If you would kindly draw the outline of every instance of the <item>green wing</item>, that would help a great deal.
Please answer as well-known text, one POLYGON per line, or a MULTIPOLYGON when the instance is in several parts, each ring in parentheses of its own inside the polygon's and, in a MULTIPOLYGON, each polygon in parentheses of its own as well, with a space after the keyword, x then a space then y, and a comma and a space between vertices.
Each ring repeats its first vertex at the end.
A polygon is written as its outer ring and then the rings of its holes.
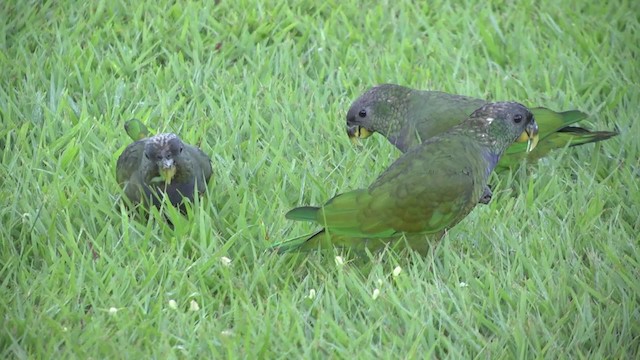
POLYGON ((139 172, 139 168, 142 158, 144 152, 145 140, 137 141, 127 146, 116 162, 116 180, 123 188, 127 196, 132 202, 136 203, 140 201, 141 193, 142 180, 139 172))
POLYGON ((125 130, 128 136, 135 142, 127 146, 116 162, 116 178, 118 182, 123 188, 127 196, 135 203, 140 201, 143 178, 139 173, 139 169, 144 151, 145 139, 151 136, 149 129, 138 119, 132 119, 124 123, 125 130))
POLYGON ((184 150, 188 153, 189 158, 193 165, 194 171, 197 177, 197 183, 198 191, 201 193, 205 191, 206 185, 211 177, 213 172, 210 158, 201 150, 197 147, 189 144, 185 144, 184 150))
POLYGON ((375 238, 356 238, 327 232, 326 229, 322 229, 310 235, 306 235, 274 244, 271 249, 275 250, 280 253, 292 251, 305 251, 320 250, 334 248, 343 248, 363 252, 367 249, 371 252, 388 246, 398 250, 408 247, 424 255, 428 252, 431 244, 442 236, 444 232, 428 235, 412 235, 401 237, 375 238))
MULTIPOLYGON (((302 207, 294 209, 287 213, 286 217, 293 220, 314 221, 325 228, 325 233, 319 232, 308 239, 311 245, 295 240, 291 242, 276 245, 284 248, 307 246, 314 247, 314 243, 327 243, 317 239, 326 237, 329 232, 332 244, 340 243, 344 246, 360 247, 362 242, 393 242, 404 233, 415 235, 438 234, 457 223, 470 211, 480 198, 486 186, 486 165, 478 155, 483 151, 474 142, 457 140, 452 137, 432 140, 402 156, 367 189, 360 189, 335 196, 322 207, 302 207)), ((424 241, 424 235, 417 237, 424 241)))

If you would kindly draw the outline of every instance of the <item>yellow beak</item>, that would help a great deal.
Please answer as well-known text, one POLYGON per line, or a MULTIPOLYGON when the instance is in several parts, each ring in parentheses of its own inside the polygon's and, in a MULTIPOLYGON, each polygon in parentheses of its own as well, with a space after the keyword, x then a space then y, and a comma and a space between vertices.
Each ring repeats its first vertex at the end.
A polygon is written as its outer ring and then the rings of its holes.
POLYGON ((516 142, 523 142, 528 141, 527 148, 527 152, 532 151, 537 145, 539 140, 538 133, 539 130, 536 122, 532 120, 532 122, 528 124, 523 132, 516 140, 516 142))
POLYGON ((364 127, 357 125, 353 125, 355 126, 347 126, 347 133, 351 141, 354 145, 360 145, 358 139, 364 139, 372 135, 374 133, 364 127))
POLYGON ((175 164, 173 161, 166 161, 159 169, 159 173, 162 178, 167 184, 171 183, 171 182, 177 171, 175 164))

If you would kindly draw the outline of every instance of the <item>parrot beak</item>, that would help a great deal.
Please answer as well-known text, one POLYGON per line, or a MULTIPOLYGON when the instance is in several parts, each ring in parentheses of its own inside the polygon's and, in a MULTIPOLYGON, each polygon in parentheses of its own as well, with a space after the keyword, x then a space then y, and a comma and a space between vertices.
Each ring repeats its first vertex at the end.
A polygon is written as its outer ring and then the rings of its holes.
POLYGON ((358 139, 364 139, 372 135, 373 132, 370 131, 364 127, 358 125, 355 125, 351 126, 347 126, 347 134, 354 145, 360 145, 358 139))
POLYGON ((167 184, 171 182, 176 173, 176 168, 173 159, 163 159, 159 164, 159 172, 161 176, 167 184))
POLYGON ((518 138, 515 142, 523 142, 527 141, 527 152, 532 151, 537 145, 539 140, 538 133, 539 129, 537 124, 535 121, 531 121, 526 127, 522 134, 518 138))

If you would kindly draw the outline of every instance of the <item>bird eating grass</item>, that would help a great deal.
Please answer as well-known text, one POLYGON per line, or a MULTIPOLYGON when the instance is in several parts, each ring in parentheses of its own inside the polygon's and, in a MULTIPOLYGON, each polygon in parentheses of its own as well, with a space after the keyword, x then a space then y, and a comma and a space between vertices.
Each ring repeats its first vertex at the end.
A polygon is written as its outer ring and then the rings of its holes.
POLYGON ((407 245, 421 253, 426 253, 432 243, 467 216, 486 193, 488 179, 506 149, 516 141, 527 143, 527 147, 533 151, 538 141, 538 126, 532 113, 521 104, 512 102, 488 103, 475 111, 464 121, 412 148, 395 161, 368 188, 351 191, 335 196, 320 207, 304 206, 293 209, 286 214, 287 219, 315 222, 324 228, 310 236, 288 240, 272 246, 279 251, 319 249, 333 246, 360 250, 364 249, 378 250, 386 246, 407 245))
MULTIPOLYGON (((474 111, 489 102, 480 99, 436 91, 424 91, 393 84, 382 84, 369 89, 353 102, 348 111, 346 118, 348 135, 353 142, 366 138, 377 132, 404 153, 417 146, 422 142, 449 130, 461 123, 474 111)), ((525 158, 531 163, 547 155, 550 151, 568 146, 575 146, 605 140, 617 135, 617 132, 601 131, 592 131, 571 125, 586 118, 586 114, 576 110, 557 112, 541 107, 535 107, 530 109, 539 127, 539 143, 535 151, 522 143, 515 143, 506 150, 497 165, 496 171, 511 168, 521 163, 525 158)))
POLYGON ((149 137, 145 137, 129 145, 119 157, 116 166, 116 177, 118 182, 122 187, 127 197, 133 204, 148 203, 160 207, 164 195, 168 198, 171 204, 185 212, 183 200, 193 201, 196 193, 203 193, 212 174, 212 168, 210 158, 197 147, 185 143, 174 133, 165 133, 149 137))

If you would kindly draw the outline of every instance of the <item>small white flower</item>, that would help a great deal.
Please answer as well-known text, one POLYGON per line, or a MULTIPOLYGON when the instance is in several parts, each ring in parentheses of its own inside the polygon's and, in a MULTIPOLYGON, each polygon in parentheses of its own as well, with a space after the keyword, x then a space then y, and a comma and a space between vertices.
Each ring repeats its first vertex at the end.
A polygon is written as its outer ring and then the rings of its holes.
POLYGON ((381 279, 377 279, 377 282, 379 286, 382 286, 383 282, 383 280, 381 279))
POLYGON ((117 313, 118 311, 118 309, 114 307, 110 307, 108 311, 110 315, 113 315, 117 313))
POLYGON ((68 332, 68 328, 66 326, 62 328, 63 333, 64 332, 68 332))
POLYGON ((190 302, 190 306, 189 310, 192 311, 199 311, 200 309, 199 305, 195 300, 191 300, 190 302))
POLYGON ((394 278, 395 277, 398 277, 402 271, 402 268, 400 266, 396 266, 393 270, 392 274, 394 278))
POLYGON ((309 299, 314 299, 316 295, 316 290, 312 288, 312 289, 309 290, 309 295, 306 297, 309 299))
POLYGON ((220 260, 223 266, 230 266, 231 262, 231 259, 227 257, 224 256, 220 258, 220 260))
POLYGON ((178 306, 177 302, 173 299, 169 300, 168 304, 169 308, 173 309, 177 309, 178 307, 178 306))
POLYGON ((459 285, 459 287, 468 287, 468 284, 465 282, 460 282, 459 285))
POLYGON ((336 265, 341 266, 345 265, 344 264, 344 260, 342 256, 337 256, 336 255, 335 260, 336 265))
POLYGON ((372 295, 372 299, 375 300, 380 296, 380 291, 377 287, 376 290, 375 288, 372 295))

